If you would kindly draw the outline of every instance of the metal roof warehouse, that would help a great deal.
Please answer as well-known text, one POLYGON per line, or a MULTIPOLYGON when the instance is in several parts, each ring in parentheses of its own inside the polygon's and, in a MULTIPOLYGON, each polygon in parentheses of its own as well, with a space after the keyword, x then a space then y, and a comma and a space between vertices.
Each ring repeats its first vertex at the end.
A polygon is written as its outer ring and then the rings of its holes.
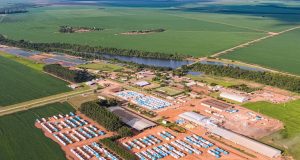
POLYGON ((220 97, 225 98, 236 101, 242 103, 247 101, 250 99, 247 97, 231 93, 223 92, 220 94, 220 97))
POLYGON ((121 107, 109 107, 108 109, 119 117, 124 123, 133 128, 139 131, 141 131, 148 128, 155 126, 156 126, 156 124, 142 117, 124 109, 121 107))
POLYGON ((201 105, 217 110, 222 111, 233 107, 232 105, 222 102, 212 99, 208 99, 210 100, 206 100, 200 103, 203 104, 201 105))

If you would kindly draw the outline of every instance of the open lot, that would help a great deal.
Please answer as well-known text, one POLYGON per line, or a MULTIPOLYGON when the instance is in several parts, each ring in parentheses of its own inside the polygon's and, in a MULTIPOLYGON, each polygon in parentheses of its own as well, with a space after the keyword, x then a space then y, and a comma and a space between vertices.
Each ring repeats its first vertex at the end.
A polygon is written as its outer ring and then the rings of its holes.
POLYGON ((296 29, 296 30, 288 32, 278 36, 268 39, 259 42, 253 45, 244 48, 238 49, 231 53, 220 56, 223 58, 233 59, 250 63, 258 64, 266 67, 273 68, 277 70, 291 73, 295 74, 300 75, 300 51, 299 53, 300 47, 299 45, 300 41, 300 29, 296 29))
POLYGON ((276 146, 280 146, 282 148, 287 150, 287 152, 291 154, 294 158, 298 160, 300 156, 300 139, 299 135, 300 131, 300 122, 299 118, 300 114, 300 100, 296 100, 288 103, 278 104, 274 104, 266 102, 257 102, 245 104, 244 106, 250 109, 261 113, 277 119, 283 122, 285 127, 286 128, 281 131, 273 134, 262 139, 263 142, 271 144, 276 146))
POLYGON ((180 94, 183 93, 183 90, 177 89, 178 88, 166 87, 159 87, 161 88, 157 88, 156 91, 163 93, 170 96, 175 96, 180 94))
MULTIPOLYGON (((281 122, 275 119, 268 117, 262 115, 262 114, 251 112, 251 110, 235 105, 230 104, 230 106, 222 109, 215 108, 213 107, 211 108, 204 105, 203 102, 212 98, 206 98, 202 99, 186 99, 186 103, 176 104, 164 110, 165 111, 158 112, 158 115, 161 116, 168 117, 169 120, 174 122, 179 119, 176 116, 184 112, 190 111, 194 111, 203 115, 210 117, 218 125, 235 132, 252 138, 260 138, 270 134, 274 133, 279 130, 283 127, 281 122), (260 116, 262 119, 256 119, 256 116, 260 116), (237 110, 237 112, 229 112, 229 111, 237 110)), ((221 102, 223 101, 218 101, 221 102)))
POLYGON ((10 59, 0 56, 0 71, 1 75, 0 84, 1 82, 0 89, 0 106, 4 106, 22 102, 56 94, 71 90, 67 87, 67 83, 63 81, 56 78, 50 76, 35 69, 30 68, 22 64, 10 59))
POLYGON ((67 104, 56 103, 49 105, 43 107, 32 109, 26 111, 20 112, 5 116, 0 117, 0 132, 0 159, 5 159, 16 160, 20 159, 41 160, 46 160, 51 159, 62 160, 66 159, 64 154, 58 145, 50 139, 44 136, 41 130, 37 129, 34 125, 36 118, 46 117, 52 115, 61 113, 62 114, 67 113, 75 110, 67 104))

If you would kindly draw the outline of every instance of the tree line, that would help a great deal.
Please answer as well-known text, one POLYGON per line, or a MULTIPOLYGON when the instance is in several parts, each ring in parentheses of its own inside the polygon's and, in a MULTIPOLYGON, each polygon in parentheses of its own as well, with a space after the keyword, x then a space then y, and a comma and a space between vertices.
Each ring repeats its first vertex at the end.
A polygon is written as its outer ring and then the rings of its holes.
POLYGON ((227 66, 207 65, 209 64, 194 63, 196 64, 194 64, 190 66, 183 66, 182 69, 186 71, 190 70, 195 71, 200 71, 206 73, 204 74, 219 76, 231 77, 232 78, 249 80, 253 81, 267 85, 273 86, 295 92, 300 93, 300 79, 299 77, 286 75, 264 71, 265 72, 258 71, 254 71, 244 70, 237 67, 227 66))
POLYGON ((230 88, 241 91, 249 93, 259 90, 259 88, 256 88, 250 87, 245 84, 242 84, 238 85, 232 85, 228 87, 230 88))
POLYGON ((126 136, 130 136, 133 134, 131 130, 127 127, 125 125, 120 119, 118 116, 108 110, 106 107, 108 107, 114 104, 115 103, 103 102, 98 103, 94 101, 90 101, 92 102, 87 102, 82 104, 79 109, 79 111, 97 122, 108 130, 111 131, 116 131, 118 132, 120 136, 124 137, 126 136), (107 106, 103 106, 99 104, 108 104, 107 106))
POLYGON ((84 30, 95 31, 99 31, 104 30, 103 28, 91 27, 76 27, 70 26, 64 25, 66 26, 60 26, 59 28, 59 32, 62 33, 73 33, 79 30, 84 30))
POLYGON ((61 78, 75 83, 79 83, 89 81, 95 78, 95 76, 91 75, 91 74, 84 70, 71 70, 67 68, 62 66, 59 64, 48 64, 50 65, 45 65, 43 68, 44 71, 55 75, 61 78))
POLYGON ((0 10, 0 14, 11 14, 20 13, 24 13, 28 12, 28 10, 24 8, 1 8, 0 10))
POLYGON ((157 28, 159 29, 155 29, 143 30, 139 30, 131 31, 128 33, 148 33, 159 32, 163 32, 166 30, 162 28, 157 28))
POLYGON ((121 137, 115 136, 107 138, 105 138, 100 140, 100 144, 101 143, 106 147, 108 148, 121 157, 125 160, 135 160, 138 158, 135 155, 125 149, 116 142, 116 140, 120 138, 121 137))
POLYGON ((172 54, 163 53, 159 52, 151 52, 129 49, 122 49, 109 47, 93 46, 77 44, 61 43, 36 43, 28 41, 22 40, 15 40, 9 39, 4 36, 0 34, 0 44, 5 45, 34 50, 45 52, 59 52, 68 54, 76 56, 79 56, 87 58, 98 58, 103 54, 119 55, 124 56, 129 56, 140 57, 149 58, 166 59, 181 60, 188 57, 188 56, 176 53, 172 54))

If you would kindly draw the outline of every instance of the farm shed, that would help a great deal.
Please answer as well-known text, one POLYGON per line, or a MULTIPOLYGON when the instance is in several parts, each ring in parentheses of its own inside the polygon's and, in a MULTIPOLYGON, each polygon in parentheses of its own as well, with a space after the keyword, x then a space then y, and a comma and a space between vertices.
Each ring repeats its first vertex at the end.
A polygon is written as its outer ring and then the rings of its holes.
POLYGON ((223 92, 220 94, 220 97, 228 99, 242 103, 247 101, 250 99, 247 97, 231 93, 223 92))
POLYGON ((108 109, 119 117, 122 121, 123 122, 129 126, 139 131, 141 131, 148 128, 155 126, 156 126, 156 124, 142 117, 124 109, 121 107, 110 107, 108 109))
POLYGON ((202 102, 201 101, 201 105, 208 107, 221 112, 228 109, 232 108, 233 106, 229 104, 216 100, 212 99, 208 99, 210 100, 206 100, 202 102))

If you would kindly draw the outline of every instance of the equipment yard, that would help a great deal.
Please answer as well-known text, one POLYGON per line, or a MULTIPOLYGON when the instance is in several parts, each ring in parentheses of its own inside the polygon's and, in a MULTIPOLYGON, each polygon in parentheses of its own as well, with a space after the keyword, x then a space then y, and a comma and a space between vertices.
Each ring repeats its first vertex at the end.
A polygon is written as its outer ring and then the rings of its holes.
POLYGON ((156 155, 161 155, 161 159, 190 159, 195 160, 205 158, 203 159, 212 160, 218 158, 226 160, 240 159, 241 157, 235 154, 230 152, 224 145, 220 144, 215 144, 203 137, 207 137, 204 133, 204 131, 198 133, 198 135, 191 133, 193 132, 181 133, 176 133, 169 129, 160 126, 155 128, 149 129, 133 137, 121 139, 120 142, 125 147, 136 154, 136 155, 142 159, 146 159, 150 158, 156 155), (225 152, 220 152, 221 149, 225 152), (202 140, 199 142, 200 138, 202 140))
POLYGON ((170 159, 189 159, 196 160, 200 159, 213 160, 217 158, 224 160, 261 159, 270 159, 262 156, 254 157, 248 156, 255 153, 247 150, 248 154, 242 153, 227 145, 228 144, 235 146, 240 148, 240 146, 233 144, 228 141, 224 144, 211 138, 210 134, 204 128, 198 127, 190 130, 185 133, 177 133, 167 128, 161 127, 163 126, 159 126, 147 130, 133 137, 128 138, 124 138, 119 141, 122 145, 130 151, 135 153, 140 159, 153 159, 150 157, 159 157, 166 160, 170 159))
POLYGON ((54 141, 58 143, 65 152, 68 159, 90 159, 94 157, 96 158, 105 157, 115 157, 117 160, 117 156, 110 151, 108 151, 99 144, 97 143, 100 139, 112 136, 114 133, 109 132, 99 125, 88 118, 84 115, 77 112, 75 115, 72 111, 68 114, 64 115, 59 114, 51 117, 37 119, 35 125, 38 128, 42 129, 45 135, 50 138, 54 141))

